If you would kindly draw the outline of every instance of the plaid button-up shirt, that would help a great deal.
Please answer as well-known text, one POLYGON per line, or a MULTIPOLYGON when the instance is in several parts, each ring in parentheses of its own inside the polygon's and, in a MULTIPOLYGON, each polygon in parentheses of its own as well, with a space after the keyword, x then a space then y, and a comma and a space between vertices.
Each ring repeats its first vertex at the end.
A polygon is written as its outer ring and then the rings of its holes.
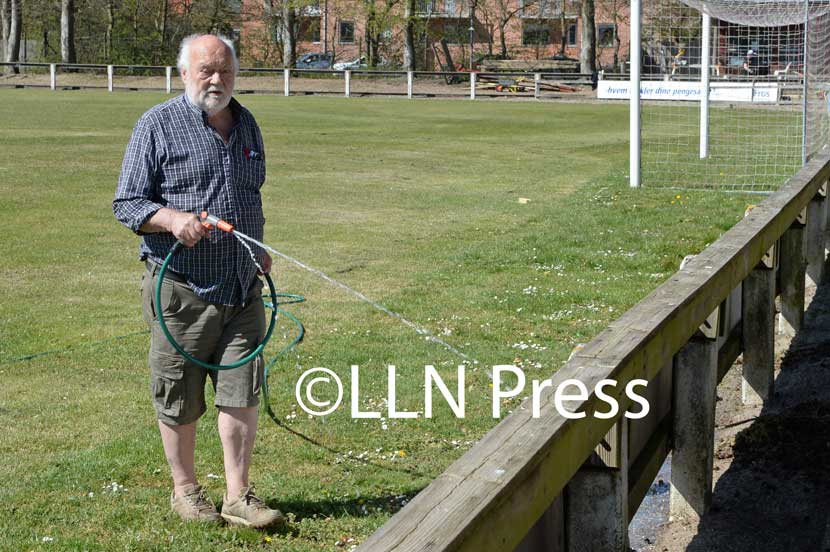
MULTIPOLYGON (((126 151, 113 205, 115 216, 123 224, 142 237, 139 252, 140 258, 161 263, 176 240, 170 232, 142 234, 140 227, 162 207, 197 214, 204 210, 232 224, 246 234, 262 242, 264 221, 260 192, 265 176, 264 148, 260 131, 252 115, 233 98, 230 105, 235 121, 228 145, 207 122, 207 115, 183 95, 149 109, 137 122, 126 151)), ((227 305, 242 304, 258 270, 248 252, 236 238, 217 229, 192 248, 183 248, 171 262, 168 268, 186 277, 192 290, 207 301, 227 305)))

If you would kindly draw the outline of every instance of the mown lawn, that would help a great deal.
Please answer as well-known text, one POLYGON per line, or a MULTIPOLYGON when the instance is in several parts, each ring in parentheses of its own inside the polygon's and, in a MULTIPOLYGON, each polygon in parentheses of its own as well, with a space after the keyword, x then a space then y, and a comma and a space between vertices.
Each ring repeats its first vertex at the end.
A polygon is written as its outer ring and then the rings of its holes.
MULTIPOLYGON (((0 379, 0 509, 0 550, 341 550, 361 541, 492 427, 489 368, 496 364, 517 364, 533 379, 555 373, 575 344, 584 342, 668 277, 686 254, 697 252, 738 221, 752 196, 627 188, 627 112, 624 106, 516 102, 241 96, 260 122, 267 146, 268 176, 263 192, 267 243, 365 294, 463 352, 467 360, 309 272, 282 260, 275 265, 280 290, 304 294, 309 300, 290 309, 304 321, 308 335, 294 353, 280 361, 271 377, 271 404, 281 423, 262 417, 252 476, 261 494, 292 518, 285 533, 184 526, 168 512, 170 482, 149 398, 146 363, 147 335, 139 312, 138 281, 143 268, 136 260, 137 238, 116 223, 109 206, 132 125, 144 110, 166 98, 162 94, 0 90, 0 379), (424 364, 435 365, 453 391, 457 364, 466 365, 466 418, 458 420, 439 399, 432 419, 389 419, 386 412, 387 364, 397 365, 397 410, 423 411, 424 364), (302 371, 325 366, 340 375, 347 387, 343 406, 328 417, 310 417, 298 408, 293 389, 302 371), (360 409, 384 411, 381 419, 352 419, 349 410, 350 365, 360 365, 360 409)), ((200 426, 197 471, 217 502, 223 491, 221 457, 213 409, 200 426)), ((271 356, 291 337, 292 325, 285 323, 268 349, 271 356)), ((503 404, 507 413, 524 394, 503 404)))

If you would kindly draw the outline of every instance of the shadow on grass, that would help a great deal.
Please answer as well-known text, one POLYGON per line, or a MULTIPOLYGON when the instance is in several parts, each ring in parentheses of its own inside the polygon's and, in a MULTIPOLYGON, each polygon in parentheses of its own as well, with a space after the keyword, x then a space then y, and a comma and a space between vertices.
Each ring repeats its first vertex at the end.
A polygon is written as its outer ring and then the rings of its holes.
MULTIPOLYGON (((310 437, 291 428, 283 423, 268 405, 266 412, 270 419, 280 428, 312 445, 320 448, 334 455, 343 455, 344 451, 339 451, 311 438, 310 437)), ((349 458, 355 462, 381 469, 400 473, 404 473, 414 477, 429 477, 428 474, 420 472, 413 468, 401 466, 395 467, 374 462, 367 459, 349 458)))

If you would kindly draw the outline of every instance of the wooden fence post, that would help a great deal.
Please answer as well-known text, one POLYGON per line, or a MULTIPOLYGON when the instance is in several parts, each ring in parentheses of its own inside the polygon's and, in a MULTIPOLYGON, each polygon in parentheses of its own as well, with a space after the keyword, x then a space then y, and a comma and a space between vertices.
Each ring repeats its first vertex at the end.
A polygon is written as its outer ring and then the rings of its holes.
POLYGON ((565 539, 567 552, 583 552, 596 551, 619 552, 627 551, 628 502, 628 420, 624 417, 614 425, 596 451, 572 478, 565 489, 565 539))
POLYGON ((792 336, 802 327, 804 317, 805 293, 805 277, 806 265, 804 257, 804 227, 806 220, 806 208, 779 239, 780 254, 779 281, 780 291, 780 311, 778 329, 779 333, 792 336))
POLYGON ((703 515, 711 505, 714 444, 714 421, 718 364, 717 333, 706 335, 702 332, 697 332, 675 357, 673 375, 673 421, 674 449, 672 459, 670 505, 670 519, 696 519, 703 515))
POLYGON ((762 404, 773 396, 774 377, 775 273, 776 249, 775 245, 743 281, 742 292, 742 342, 743 357, 742 378, 742 400, 744 404, 762 404))
POLYGON ((810 202, 807 209, 807 216, 805 244, 806 250, 805 254, 807 261, 807 275, 814 284, 818 285, 823 279, 825 263, 825 237, 827 222, 826 182, 819 189, 817 193, 810 202))

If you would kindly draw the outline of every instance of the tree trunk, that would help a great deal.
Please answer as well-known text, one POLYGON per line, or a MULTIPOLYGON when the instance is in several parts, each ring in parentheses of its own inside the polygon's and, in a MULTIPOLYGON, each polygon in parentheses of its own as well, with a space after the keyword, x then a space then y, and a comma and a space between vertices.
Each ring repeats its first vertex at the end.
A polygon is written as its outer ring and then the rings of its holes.
POLYGON ((105 56, 107 63, 112 63, 112 38, 114 27, 114 0, 107 0, 107 23, 105 39, 105 56))
POLYGON ((405 70, 412 71, 416 71, 416 63, 414 37, 414 24, 415 0, 406 0, 404 16, 406 20, 405 33, 404 64, 405 70))
POLYGON ((74 0, 61 0, 61 59, 62 63, 77 63, 74 40, 74 21, 75 13, 74 0))
POLYGON ((580 52, 580 71, 584 74, 592 74, 596 72, 596 36, 594 0, 582 0, 582 38, 580 52))
POLYGON ((506 38, 505 34, 506 30, 507 20, 501 20, 499 27, 500 40, 501 56, 504 60, 508 58, 508 52, 506 42, 506 38))
POLYGON ((0 0, 0 31, 2 42, 0 42, 0 59, 5 61, 9 36, 11 15, 10 10, 11 9, 10 0, 0 0))
POLYGON ((369 67, 375 67, 377 64, 378 47, 377 32, 376 12, 374 4, 374 0, 368 0, 366 8, 367 6, 366 35, 366 43, 367 63, 369 67))
POLYGON ((560 28, 561 34, 560 39, 560 53, 563 58, 566 57, 565 52, 567 43, 567 39, 566 35, 567 33, 565 11, 565 0, 561 0, 560 13, 560 28))
POLYGON ((158 63, 164 58, 165 48, 165 42, 167 29, 168 11, 168 0, 161 0, 161 12, 159 34, 159 43, 155 53, 156 63, 158 63))
MULTIPOLYGON (((8 41, 6 44, 6 62, 12 62, 19 61, 20 40, 21 36, 22 16, 22 0, 10 0, 10 21, 8 37, 8 41)), ((17 73, 18 69, 15 67, 12 72, 17 73)))
POLYGON ((282 11, 283 39, 283 57, 284 67, 294 67, 296 63, 296 37, 295 10, 287 1, 283 3, 282 11))

